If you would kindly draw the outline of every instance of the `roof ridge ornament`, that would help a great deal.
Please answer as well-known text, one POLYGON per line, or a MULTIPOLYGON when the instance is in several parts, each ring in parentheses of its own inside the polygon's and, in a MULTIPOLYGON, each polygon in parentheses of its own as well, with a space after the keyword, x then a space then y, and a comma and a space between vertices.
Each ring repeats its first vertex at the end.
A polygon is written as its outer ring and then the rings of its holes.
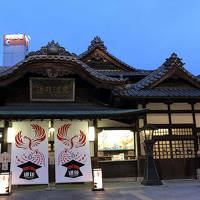
POLYGON ((181 58, 178 57, 176 53, 173 52, 170 57, 166 59, 165 63, 162 65, 165 65, 167 67, 171 65, 175 64, 180 67, 181 67, 186 63, 183 63, 181 58))
POLYGON ((98 47, 99 48, 105 51, 107 51, 107 47, 104 45, 104 41, 98 36, 94 37, 95 38, 91 41, 91 45, 88 46, 88 50, 92 50, 98 47))
POLYGON ((58 43, 57 41, 56 44, 54 40, 50 41, 52 42, 48 42, 48 43, 46 46, 42 46, 40 50, 36 51, 33 51, 29 53, 26 57, 32 56, 35 55, 57 55, 70 56, 74 56, 74 54, 69 53, 71 52, 66 51, 64 47, 61 47, 58 43))

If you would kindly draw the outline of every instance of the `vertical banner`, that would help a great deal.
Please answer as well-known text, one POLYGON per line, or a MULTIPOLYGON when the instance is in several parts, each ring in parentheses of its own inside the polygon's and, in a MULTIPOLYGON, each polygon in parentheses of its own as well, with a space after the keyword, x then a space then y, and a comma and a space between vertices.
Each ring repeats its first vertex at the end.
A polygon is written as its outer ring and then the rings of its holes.
POLYGON ((22 122, 14 122, 12 123, 14 138, 12 143, 11 162, 12 180, 12 184, 16 185, 23 184, 48 184, 48 131, 48 121, 24 121, 22 122))
POLYGON ((88 122, 86 121, 72 120, 74 121, 59 121, 54 123, 55 131, 55 165, 56 179, 56 183, 81 182, 88 182, 92 181, 92 176, 91 161, 89 148, 88 131, 88 122))

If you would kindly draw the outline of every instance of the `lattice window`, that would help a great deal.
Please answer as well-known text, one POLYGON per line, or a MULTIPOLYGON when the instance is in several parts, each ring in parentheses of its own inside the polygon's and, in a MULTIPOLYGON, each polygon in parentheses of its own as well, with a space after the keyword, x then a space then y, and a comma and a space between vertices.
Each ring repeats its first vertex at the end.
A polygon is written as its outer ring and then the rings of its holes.
POLYGON ((185 158, 195 158, 195 155, 194 142, 193 140, 187 140, 183 141, 184 143, 184 148, 185 158))
POLYGON ((197 132, 197 136, 200 136, 200 132, 197 132))
POLYGON ((172 135, 193 135, 193 133, 192 128, 172 128, 172 135))
POLYGON ((183 141, 172 141, 172 148, 173 158, 184 158, 183 143, 183 141))
POLYGON ((155 135, 153 136, 157 136, 168 135, 169 133, 168 129, 158 129, 156 130, 155 130, 153 134, 155 135))
POLYGON ((154 157, 154 159, 169 159, 171 158, 170 147, 170 141, 157 141, 154 145, 154 151, 153 149, 154 153, 153 151, 154 157))
POLYGON ((154 159, 159 159, 159 146, 158 142, 156 142, 153 147, 153 153, 154 159))
POLYGON ((194 142, 193 140, 187 140, 181 141, 183 140, 178 140, 176 141, 172 141, 172 150, 173 158, 193 158, 195 157, 194 142))
POLYGON ((200 138, 198 138, 198 150, 200 150, 200 138))
POLYGON ((200 150, 200 132, 197 132, 198 140, 198 150, 200 150))

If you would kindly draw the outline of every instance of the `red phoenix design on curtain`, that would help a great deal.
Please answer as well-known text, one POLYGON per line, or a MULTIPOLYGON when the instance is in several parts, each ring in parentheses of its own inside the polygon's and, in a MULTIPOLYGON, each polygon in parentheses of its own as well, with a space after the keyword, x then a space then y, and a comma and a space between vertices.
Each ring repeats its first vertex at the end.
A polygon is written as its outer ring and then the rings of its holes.
POLYGON ((65 175, 66 177, 75 178, 79 176, 82 176, 82 174, 79 168, 83 166, 86 160, 86 154, 81 152, 81 150, 80 148, 84 147, 86 144, 86 136, 85 134, 81 129, 79 135, 73 134, 75 136, 69 137, 68 133, 69 127, 70 129, 71 124, 65 124, 59 128, 58 130, 57 137, 65 146, 64 150, 59 153, 58 160, 58 165, 63 165, 61 166, 67 167, 67 171, 65 175))
POLYGON ((27 136, 22 136, 22 131, 19 131, 15 137, 15 144, 17 148, 25 149, 21 155, 16 155, 16 160, 19 165, 17 166, 23 169, 22 173, 20 176, 20 178, 31 180, 31 179, 38 178, 38 176, 36 172, 36 169, 40 168, 41 166, 45 166, 45 157, 43 153, 39 151, 38 147, 40 144, 40 143, 44 141, 46 137, 45 131, 42 127, 37 124, 31 124, 31 126, 35 133, 34 138, 31 138, 27 136))

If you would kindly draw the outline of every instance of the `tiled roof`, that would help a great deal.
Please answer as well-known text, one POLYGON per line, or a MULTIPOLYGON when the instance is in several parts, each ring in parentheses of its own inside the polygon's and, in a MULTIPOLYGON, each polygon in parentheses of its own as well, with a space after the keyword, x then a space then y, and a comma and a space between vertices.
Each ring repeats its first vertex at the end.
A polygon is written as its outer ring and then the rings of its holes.
POLYGON ((114 56, 107 51, 107 47, 105 46, 103 41, 102 41, 100 37, 96 36, 91 42, 91 45, 87 48, 89 49, 78 56, 80 60, 81 59, 82 59, 93 51, 97 48, 100 49, 110 57, 114 60, 126 67, 127 70, 132 71, 136 70, 136 69, 125 63, 114 56))
POLYGON ((5 71, 9 69, 11 67, 5 66, 0 66, 0 73, 5 71))
POLYGON ((96 71, 92 68, 80 60, 76 54, 71 53, 65 50, 65 48, 60 46, 57 42, 56 44, 53 40, 50 42, 45 46, 44 46, 39 50, 34 52, 30 52, 26 57, 26 58, 12 67, 5 71, 0 72, 0 79, 13 73, 19 69, 19 68, 25 64, 30 63, 46 60, 54 62, 60 61, 71 62, 79 65, 81 71, 88 73, 95 79, 107 82, 118 85, 124 84, 126 80, 110 77, 96 71))
POLYGON ((137 90, 133 89, 125 90, 115 90, 114 89, 113 94, 116 95, 131 97, 167 97, 186 97, 190 98, 195 97, 200 97, 200 90, 196 89, 176 89, 165 88, 161 89, 151 89, 137 90))
POLYGON ((75 56, 71 56, 55 55, 32 55, 23 60, 7 70, 0 73, 0 78, 2 77, 10 74, 19 68, 23 65, 27 63, 33 63, 31 62, 46 60, 55 62, 56 61, 70 61, 81 66, 80 69, 88 73, 94 77, 103 81, 109 81, 118 84, 123 84, 124 82, 124 80, 122 80, 115 78, 110 77, 100 73, 96 71, 84 63, 75 56))
POLYGON ((110 117, 115 118, 119 118, 123 117, 139 115, 144 113, 148 110, 146 109, 123 109, 109 108, 97 106, 83 105, 74 106, 68 105, 69 106, 63 105, 53 105, 55 104, 45 105, 43 103, 42 107, 41 105, 34 105, 8 106, 4 106, 0 107, 0 118, 10 118, 8 119, 13 118, 21 119, 19 118, 38 119, 48 119, 50 115, 52 118, 56 118, 60 119, 68 118, 72 119, 73 118, 94 118, 101 119, 110 117))
MULTIPOLYGON (((119 75, 128 76, 141 76, 139 75, 145 76, 151 73, 152 72, 154 71, 152 70, 139 70, 131 72, 124 71, 120 70, 94 70, 97 72, 107 76, 121 76, 119 75)), ((14 68, 12 67, 4 66, 0 66, 0 75, 3 71, 4 73, 5 71, 9 70, 8 74, 11 70, 12 72, 14 68)))
POLYGON ((184 63, 182 63, 181 59, 177 57, 178 56, 174 53, 173 53, 170 58, 166 59, 166 62, 160 67, 156 70, 151 73, 144 78, 138 82, 127 87, 126 89, 131 89, 140 90, 145 88, 149 86, 160 79, 175 65, 181 70, 187 74, 190 78, 196 81, 199 81, 199 79, 190 73, 185 69, 183 67, 184 63))
POLYGON ((146 76, 150 74, 152 72, 154 71, 152 70, 139 70, 132 72, 123 71, 117 70, 95 70, 107 76, 146 76))

